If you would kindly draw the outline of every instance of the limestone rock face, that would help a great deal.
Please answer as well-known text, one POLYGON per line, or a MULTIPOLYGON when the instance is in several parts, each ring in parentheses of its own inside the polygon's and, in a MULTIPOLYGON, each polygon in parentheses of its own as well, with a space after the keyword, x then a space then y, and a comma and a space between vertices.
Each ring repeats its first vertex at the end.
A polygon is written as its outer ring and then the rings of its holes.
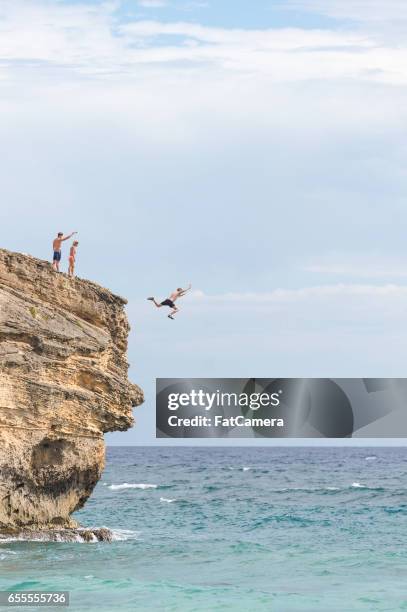
POLYGON ((24 255, 0 249, 0 529, 11 528, 46 529, 65 528, 77 526, 69 515, 84 505, 101 475, 104 465, 105 448, 103 432, 128 429, 133 425, 132 407, 143 403, 141 388, 129 382, 126 356, 129 327, 124 310, 126 301, 93 283, 54 272, 49 263, 24 255))

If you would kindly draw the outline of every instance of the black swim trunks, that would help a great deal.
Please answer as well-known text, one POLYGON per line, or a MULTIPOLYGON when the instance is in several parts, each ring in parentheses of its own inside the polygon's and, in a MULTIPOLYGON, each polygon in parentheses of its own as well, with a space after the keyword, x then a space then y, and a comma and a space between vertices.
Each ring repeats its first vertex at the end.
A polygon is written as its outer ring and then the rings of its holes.
POLYGON ((59 262, 61 259, 61 251, 54 251, 53 257, 53 261, 55 261, 59 262))
POLYGON ((175 308, 175 305, 173 301, 169 299, 165 299, 161 304, 163 306, 169 306, 171 308, 175 308))

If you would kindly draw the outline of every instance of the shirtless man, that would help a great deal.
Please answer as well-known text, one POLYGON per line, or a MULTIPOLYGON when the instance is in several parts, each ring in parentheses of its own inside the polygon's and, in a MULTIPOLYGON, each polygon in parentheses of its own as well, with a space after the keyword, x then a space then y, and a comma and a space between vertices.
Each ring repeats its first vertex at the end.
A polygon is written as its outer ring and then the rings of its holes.
POLYGON ((76 254, 76 250, 79 243, 78 241, 74 241, 70 249, 69 261, 68 276, 73 277, 74 275, 75 264, 76 254))
POLYGON ((57 236, 53 241, 53 262, 52 266, 54 270, 59 271, 59 266, 61 258, 61 248, 62 242, 67 240, 78 232, 72 232, 69 236, 64 237, 63 232, 59 232, 57 236))
POLYGON ((158 309, 163 306, 167 306, 171 308, 171 312, 167 317, 174 320, 174 316, 179 310, 175 304, 176 300, 184 295, 191 289, 192 285, 190 283, 187 289, 178 288, 171 294, 169 298, 166 299, 160 303, 157 302, 154 297, 146 298, 153 302, 158 309))

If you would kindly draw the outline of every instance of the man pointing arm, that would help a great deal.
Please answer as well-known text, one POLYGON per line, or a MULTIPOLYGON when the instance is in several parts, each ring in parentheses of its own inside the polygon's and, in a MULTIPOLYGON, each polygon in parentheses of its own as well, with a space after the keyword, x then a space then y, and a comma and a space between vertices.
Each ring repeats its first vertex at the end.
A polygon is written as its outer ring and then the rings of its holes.
POLYGON ((56 237, 53 241, 53 262, 52 266, 54 270, 59 271, 59 266, 61 258, 61 248, 62 242, 67 240, 77 233, 76 231, 66 236, 63 235, 63 232, 59 232, 56 237))

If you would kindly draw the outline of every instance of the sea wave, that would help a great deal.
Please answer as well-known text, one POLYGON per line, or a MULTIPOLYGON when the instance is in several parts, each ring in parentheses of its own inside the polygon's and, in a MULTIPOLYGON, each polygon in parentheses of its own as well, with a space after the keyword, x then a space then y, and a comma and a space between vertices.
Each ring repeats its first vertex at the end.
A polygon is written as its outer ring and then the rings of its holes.
POLYGON ((327 491, 340 491, 342 488, 335 486, 323 486, 319 487, 286 487, 272 489, 272 492, 277 493, 302 492, 305 493, 323 493, 327 491))
POLYGON ((139 539, 140 533, 142 532, 124 529, 111 529, 112 537, 112 541, 120 541, 135 540, 139 539))
POLYGON ((313 493, 317 494, 319 493, 323 494, 328 492, 332 493, 333 492, 345 491, 351 489, 365 489, 369 491, 382 491, 385 489, 383 487, 373 486, 368 486, 359 482, 354 482, 349 485, 338 486, 328 485, 324 486, 308 487, 302 487, 298 486, 290 487, 285 487, 270 489, 273 493, 278 493, 282 494, 286 493, 313 493))
POLYGON ((371 486, 359 483, 360 482, 353 482, 350 488, 357 489, 362 489, 367 491, 378 492, 382 492, 386 490, 384 487, 380 486, 371 486))
POLYGON ((27 532, 21 535, 17 534, 12 536, 1 538, 0 543, 23 542, 44 542, 67 543, 95 543, 99 541, 95 534, 89 534, 90 529, 82 529, 88 533, 87 537, 82 536, 78 528, 74 533, 70 533, 69 530, 63 530, 59 533, 53 531, 35 532, 31 534, 27 532))
POLYGON ((248 471, 252 469, 251 467, 247 466, 240 467, 232 466, 228 466, 227 468, 225 467, 221 468, 222 470, 226 469, 230 470, 243 471, 248 471))
POLYGON ((160 497, 160 502, 164 502, 171 503, 176 501, 176 499, 171 499, 163 497, 160 497))
POLYGON ((14 551, 8 549, 0 548, 0 561, 9 560, 9 559, 11 555, 15 555, 18 554, 14 551))
MULTIPOLYGON (((101 532, 105 531, 107 535, 111 535, 111 541, 121 541, 138 539, 140 532, 126 529, 112 529, 104 526, 102 527, 88 527, 78 528, 71 530, 62 528, 59 532, 55 530, 31 532, 25 532, 0 538, 0 544, 15 542, 43 542, 66 543, 96 543, 101 541, 100 536, 101 532)), ((13 552, 0 547, 0 560, 4 560, 4 553, 14 554, 13 552)), ((109 539, 103 540, 109 542, 109 539)))
POLYGON ((159 486, 155 484, 135 483, 124 483, 120 484, 112 484, 107 487, 112 490, 133 489, 143 489, 141 490, 150 489, 155 489, 159 486))

